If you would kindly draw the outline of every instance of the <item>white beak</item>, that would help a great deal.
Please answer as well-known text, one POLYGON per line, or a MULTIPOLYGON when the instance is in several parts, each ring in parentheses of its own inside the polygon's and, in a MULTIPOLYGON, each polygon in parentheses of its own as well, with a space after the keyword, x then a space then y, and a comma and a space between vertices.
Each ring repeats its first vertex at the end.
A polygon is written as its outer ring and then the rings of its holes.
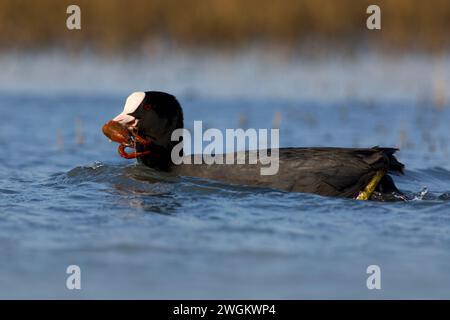
POLYGON ((129 114, 134 112, 139 106, 144 99, 145 97, 145 93, 143 92, 135 92, 128 96, 128 97, 125 103, 123 111, 117 116, 113 119, 113 120, 129 127, 136 127, 138 120, 134 117, 130 115, 129 114))
POLYGON ((137 120, 136 118, 132 116, 127 114, 122 113, 118 115, 112 120, 127 126, 135 127, 137 124, 137 120))

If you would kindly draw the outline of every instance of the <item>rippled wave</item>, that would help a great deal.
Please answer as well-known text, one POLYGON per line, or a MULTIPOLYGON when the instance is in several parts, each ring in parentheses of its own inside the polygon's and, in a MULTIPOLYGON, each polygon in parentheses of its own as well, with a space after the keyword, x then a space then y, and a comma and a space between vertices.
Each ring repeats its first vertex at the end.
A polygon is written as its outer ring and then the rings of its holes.
MULTIPOLYGON (((0 161, 0 288, 9 288, 8 292, 0 291, 0 297, 71 297, 61 280, 68 264, 79 264, 87 278, 81 297, 114 298, 320 298, 374 297, 365 288, 366 267, 371 264, 381 265, 386 290, 378 294, 385 298, 450 297, 448 289, 450 262, 450 177, 446 139, 450 114, 447 110, 422 109, 406 106, 376 105, 376 112, 366 105, 353 105, 350 113, 344 107, 292 102, 254 101, 247 105, 251 123, 264 127, 270 126, 275 105, 282 115, 281 146, 322 145, 349 146, 402 145, 397 157, 407 166, 405 176, 394 176, 396 184, 414 200, 393 203, 322 197, 310 194, 290 193, 272 189, 241 186, 189 177, 177 177, 122 160, 100 132, 100 125, 113 115, 112 105, 118 105, 122 100, 109 97, 83 98, 30 98, 19 96, 0 100, 0 108, 4 111, 12 105, 20 105, 24 112, 9 113, 10 120, 0 127, 0 142, 3 148, 0 161), (83 145, 76 139, 74 125, 76 117, 83 120, 83 145)), ((207 101, 195 100, 186 102, 185 112, 187 126, 200 113, 209 127, 236 127, 236 116, 241 110, 242 101, 207 101)))

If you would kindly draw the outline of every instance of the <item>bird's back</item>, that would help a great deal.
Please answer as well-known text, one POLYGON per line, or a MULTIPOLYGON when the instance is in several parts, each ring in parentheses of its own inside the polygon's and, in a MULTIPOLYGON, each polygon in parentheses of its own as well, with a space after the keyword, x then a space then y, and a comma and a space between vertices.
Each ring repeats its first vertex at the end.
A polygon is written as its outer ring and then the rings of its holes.
MULTIPOLYGON (((278 149, 279 168, 277 173, 273 175, 261 175, 261 168, 269 166, 260 163, 254 164, 249 164, 249 158, 253 155, 260 156, 260 152, 248 151, 235 154, 245 157, 245 164, 183 164, 174 167, 173 171, 180 175, 204 178, 245 185, 271 187, 289 191, 312 193, 329 196, 355 197, 368 184, 370 180, 378 171, 391 172, 402 172, 403 166, 393 155, 397 149, 376 147, 374 148, 284 148, 278 149)), ((194 156, 189 156, 193 162, 194 156)))

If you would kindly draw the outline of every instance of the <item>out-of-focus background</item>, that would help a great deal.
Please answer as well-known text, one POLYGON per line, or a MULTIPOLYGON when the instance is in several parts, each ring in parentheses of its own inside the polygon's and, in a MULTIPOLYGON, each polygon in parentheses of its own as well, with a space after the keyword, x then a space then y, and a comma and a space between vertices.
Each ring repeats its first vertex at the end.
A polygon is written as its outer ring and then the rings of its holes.
POLYGON ((199 93, 214 96, 270 96, 315 98, 319 93, 322 98, 343 98, 382 99, 386 97, 396 98, 429 99, 440 105, 446 104, 448 79, 448 58, 450 19, 450 3, 444 0, 419 1, 415 0, 376 1, 381 9, 381 30, 366 29, 367 8, 373 1, 344 0, 340 1, 324 0, 273 1, 237 0, 184 1, 96 0, 75 2, 81 9, 81 30, 68 30, 66 26, 66 9, 73 1, 39 0, 5 0, 0 3, 0 85, 5 91, 86 92, 93 93, 114 91, 121 96, 134 89, 157 88, 191 96, 199 93))
POLYGON ((390 50, 423 49, 434 51, 447 48, 449 43, 448 31, 450 27, 450 4, 444 0, 432 0, 427 2, 416 0, 355 1, 351 0, 332 1, 328 0, 288 0, 275 2, 268 0, 192 0, 188 1, 164 0, 143 1, 139 0, 87 0, 71 1, 39 0, 3 0, 0 6, 0 27, 1 45, 7 49, 67 48, 71 50, 89 47, 113 53, 137 49, 151 50, 152 42, 159 41, 169 42, 175 46, 206 47, 223 50, 241 48, 256 43, 266 42, 292 48, 303 46, 303 41, 324 41, 332 46, 356 48, 360 45, 376 44, 390 50), (83 31, 73 33, 64 28, 66 17, 63 13, 70 4, 78 4, 83 10, 83 31), (371 4, 378 4, 383 9, 383 32, 369 32, 365 29, 366 9, 371 4))
POLYGON ((0 298, 446 298, 450 298, 450 192, 450 128, 450 58, 449 54, 450 2, 443 0, 406 0, 374 1, 352 0, 253 0, 167 1, 83 0, 1 0, 0 5, 0 112, 3 116, 0 127, 0 298), (102 124, 120 112, 127 95, 136 90, 162 90, 175 94, 183 106, 186 128, 192 128, 194 120, 202 120, 205 128, 280 128, 280 146, 400 147, 398 157, 407 167, 405 176, 394 178, 399 187, 413 199, 406 203, 371 203, 229 185, 183 177, 175 179, 121 158, 100 131, 102 124), (75 263, 82 269, 82 291, 66 290, 66 268, 75 263), (382 291, 366 289, 366 267, 376 263, 382 270, 382 291), (81 7, 81 30, 66 29, 67 7, 73 3, 81 7), (373 3, 381 7, 381 30, 366 29, 367 7, 373 3))

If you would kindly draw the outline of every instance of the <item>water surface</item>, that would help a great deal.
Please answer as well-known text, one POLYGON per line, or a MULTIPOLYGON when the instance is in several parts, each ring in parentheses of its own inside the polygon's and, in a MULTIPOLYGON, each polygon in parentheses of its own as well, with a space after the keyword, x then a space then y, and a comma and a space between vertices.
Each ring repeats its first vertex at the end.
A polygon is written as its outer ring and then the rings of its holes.
POLYGON ((364 202, 226 184, 186 177, 174 178, 122 159, 117 154, 115 145, 109 144, 100 131, 101 125, 120 111, 125 97, 121 94, 65 94, 52 92, 4 93, 0 94, 0 111, 3 116, 0 133, 0 298, 7 298, 313 298, 450 298, 450 175, 448 138, 449 134, 450 108, 435 108, 432 103, 410 99, 329 99, 297 97, 232 97, 181 94, 187 128, 192 127, 194 120, 203 120, 205 127, 228 128, 244 127, 269 128, 280 119, 281 146, 341 146, 345 147, 396 146, 401 148, 397 158, 407 165, 406 176, 394 178, 399 187, 416 199, 405 203, 386 203, 364 202), (82 291, 66 290, 66 267, 72 264, 80 265, 82 272, 82 291), (366 285, 366 267, 373 264, 380 265, 382 272, 382 290, 367 290, 366 285))

